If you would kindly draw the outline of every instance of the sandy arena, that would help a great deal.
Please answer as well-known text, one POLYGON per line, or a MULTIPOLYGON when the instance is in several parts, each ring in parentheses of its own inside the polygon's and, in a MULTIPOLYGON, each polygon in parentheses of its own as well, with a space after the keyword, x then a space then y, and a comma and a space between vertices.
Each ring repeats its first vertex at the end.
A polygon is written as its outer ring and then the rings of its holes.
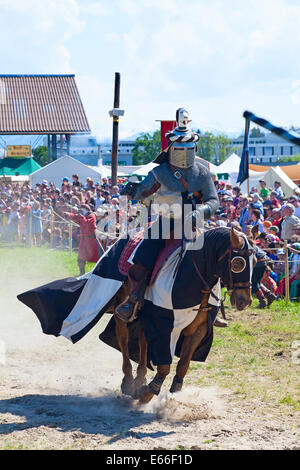
POLYGON ((64 338, 55 338, 42 334, 39 323, 33 313, 16 299, 16 294, 35 286, 30 280, 20 282, 16 279, 6 280, 6 297, 1 302, 1 349, 0 422, 1 448, 16 449, 157 449, 296 449, 300 445, 294 418, 281 417, 276 414, 264 413, 259 402, 243 400, 229 391, 213 387, 208 388, 186 386, 176 397, 168 395, 166 384, 161 395, 142 409, 137 402, 120 394, 121 372, 121 355, 99 341, 98 336, 107 321, 108 315, 82 340, 74 346, 64 338))

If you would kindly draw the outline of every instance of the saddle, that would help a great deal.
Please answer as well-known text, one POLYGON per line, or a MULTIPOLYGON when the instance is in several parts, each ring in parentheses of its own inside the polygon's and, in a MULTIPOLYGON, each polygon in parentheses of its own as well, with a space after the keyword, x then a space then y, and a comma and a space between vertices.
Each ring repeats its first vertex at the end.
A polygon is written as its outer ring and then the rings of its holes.
MULTIPOLYGON (((123 250, 119 259, 118 268, 122 275, 128 276, 128 272, 132 264, 129 260, 139 243, 141 243, 144 237, 144 233, 145 232, 141 231, 128 241, 123 250)), ((169 257, 181 244, 181 240, 169 239, 165 241, 165 246, 160 252, 158 256, 154 267, 151 276, 150 280, 149 285, 153 284, 160 270, 165 262, 169 257)))

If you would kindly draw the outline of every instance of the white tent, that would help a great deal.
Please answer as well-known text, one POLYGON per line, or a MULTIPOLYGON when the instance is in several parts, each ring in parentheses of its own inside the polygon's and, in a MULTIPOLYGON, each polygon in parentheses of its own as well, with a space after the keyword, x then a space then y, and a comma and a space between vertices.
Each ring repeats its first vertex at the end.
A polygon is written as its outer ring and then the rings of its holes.
POLYGON ((96 182, 101 182, 102 175, 100 171, 97 171, 90 167, 76 160, 69 156, 63 156, 34 172, 30 176, 30 182, 32 186, 45 180, 49 182, 53 182, 59 189, 62 183, 62 179, 67 176, 71 182, 72 180, 72 175, 76 173, 79 177, 79 182, 85 183, 87 177, 91 178, 96 182))
POLYGON ((211 173, 216 174, 218 173, 218 166, 214 165, 213 163, 209 162, 209 169, 211 173))
MULTIPOLYGON (((298 186, 289 178, 279 166, 276 167, 271 167, 268 171, 264 172, 256 172, 252 170, 249 170, 250 181, 249 188, 256 187, 260 190, 260 186, 259 181, 262 180, 266 181, 267 187, 270 188, 274 188, 275 181, 280 181, 282 189, 286 197, 290 197, 294 193, 294 189, 298 186)), ((247 193, 247 180, 241 186, 243 195, 247 193)))
POLYGON ((241 159, 239 156, 234 153, 233 153, 220 165, 217 168, 217 173, 220 174, 226 174, 239 173, 239 170, 241 159))

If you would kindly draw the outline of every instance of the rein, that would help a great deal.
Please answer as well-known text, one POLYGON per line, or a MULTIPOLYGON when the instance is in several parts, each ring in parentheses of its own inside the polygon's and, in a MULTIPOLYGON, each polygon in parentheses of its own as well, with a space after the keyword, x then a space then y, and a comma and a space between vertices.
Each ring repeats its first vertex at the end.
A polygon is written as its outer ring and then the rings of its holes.
POLYGON ((224 259, 228 254, 229 280, 229 284, 225 285, 227 292, 225 292, 224 298, 218 298, 212 290, 202 275, 198 267, 193 252, 192 255, 192 259, 194 267, 196 272, 203 284, 205 288, 201 293, 207 294, 209 293, 220 305, 222 315, 224 319, 226 319, 225 312, 224 303, 226 299, 226 295, 229 295, 230 298, 236 289, 250 288, 252 286, 252 282, 245 282, 233 283, 231 265, 231 256, 233 251, 240 255, 244 255, 249 256, 255 251, 247 249, 234 250, 231 244, 230 246, 224 253, 217 261, 217 264, 224 259))

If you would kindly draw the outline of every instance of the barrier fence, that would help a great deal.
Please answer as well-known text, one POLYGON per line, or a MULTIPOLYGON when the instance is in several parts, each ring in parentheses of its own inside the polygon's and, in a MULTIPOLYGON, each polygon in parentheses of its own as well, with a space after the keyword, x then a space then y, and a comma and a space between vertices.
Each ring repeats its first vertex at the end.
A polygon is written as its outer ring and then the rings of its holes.
MULTIPOLYGON (((28 227, 21 224, 20 219, 15 227, 16 231, 15 235, 19 243, 23 242, 30 247, 37 244, 33 230, 33 219, 35 218, 49 226, 49 243, 50 247, 55 248, 55 230, 60 226, 65 228, 63 232, 66 235, 64 247, 69 251, 70 256, 72 256, 74 250, 73 241, 73 228, 79 229, 80 228, 79 224, 65 218, 52 209, 51 213, 46 217, 38 216, 33 213, 31 209, 28 213, 28 227), (24 233, 26 235, 24 241, 24 233)), ((289 259, 288 241, 284 241, 284 261, 276 260, 269 260, 273 263, 278 264, 284 264, 285 294, 285 298, 287 302, 290 302, 290 274, 289 265, 293 263, 300 264, 300 261, 294 261, 289 259)), ((119 237, 125 234, 123 226, 112 232, 96 229, 96 234, 100 239, 101 244, 101 238, 110 241, 102 248, 107 248, 119 237)), ((264 252, 273 252, 277 249, 263 248, 264 252)), ((0 237, 0 242, 3 241, 0 237)), ((9 241, 13 241, 11 238, 9 241)))

